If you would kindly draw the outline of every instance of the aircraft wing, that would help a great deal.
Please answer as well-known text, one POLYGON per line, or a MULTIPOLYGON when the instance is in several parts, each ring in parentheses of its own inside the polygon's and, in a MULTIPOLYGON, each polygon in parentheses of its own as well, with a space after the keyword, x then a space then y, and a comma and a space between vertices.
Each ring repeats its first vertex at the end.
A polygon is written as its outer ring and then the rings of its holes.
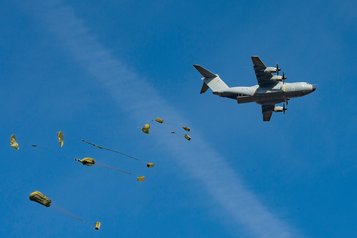
POLYGON ((260 59, 258 56, 253 56, 251 57, 252 59, 253 65, 257 80, 259 85, 263 87, 274 85, 277 83, 271 80, 272 76, 272 73, 266 72, 263 71, 267 68, 265 65, 260 59))
POLYGON ((270 121, 272 114, 274 110, 275 105, 273 104, 264 104, 266 105, 262 105, 262 111, 263 117, 263 121, 270 121))

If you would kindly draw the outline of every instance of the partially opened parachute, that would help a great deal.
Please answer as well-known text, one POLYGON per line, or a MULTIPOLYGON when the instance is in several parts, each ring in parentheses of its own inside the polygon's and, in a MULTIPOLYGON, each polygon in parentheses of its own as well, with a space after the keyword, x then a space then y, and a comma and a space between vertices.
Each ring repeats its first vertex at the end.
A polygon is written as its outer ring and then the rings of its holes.
POLYGON ((191 129, 189 127, 185 126, 182 127, 185 131, 190 132, 191 129))
POLYGON ((96 162, 95 159, 88 157, 86 157, 82 159, 76 159, 76 160, 86 166, 93 166, 95 163, 96 162))
POLYGON ((29 197, 30 200, 38 203, 47 207, 50 207, 51 203, 51 200, 42 193, 39 191, 35 191, 31 193, 29 197))
POLYGON ((150 124, 145 124, 142 129, 142 132, 146 134, 149 134, 150 128, 150 124))
POLYGON ((19 148, 20 148, 16 138, 14 134, 12 134, 10 138, 10 147, 15 148, 13 149, 19 150, 19 148))
POLYGON ((163 120, 165 119, 158 117, 154 119, 156 120, 155 121, 161 124, 165 121, 163 120))
POLYGON ((138 176, 137 179, 138 182, 143 182, 145 180, 145 176, 138 176))
POLYGON ((64 146, 64 133, 62 131, 58 131, 57 135, 58 141, 59 144, 61 148, 64 146))
POLYGON ((101 222, 97 221, 95 224, 95 230, 99 230, 101 226, 101 222))

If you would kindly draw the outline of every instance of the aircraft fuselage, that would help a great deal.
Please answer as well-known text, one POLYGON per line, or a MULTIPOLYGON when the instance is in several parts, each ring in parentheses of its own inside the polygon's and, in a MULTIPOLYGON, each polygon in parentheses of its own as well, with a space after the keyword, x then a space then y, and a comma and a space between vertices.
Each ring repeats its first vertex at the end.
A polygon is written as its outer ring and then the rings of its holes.
POLYGON ((213 92, 216 95, 233 99, 237 100, 238 103, 244 103, 255 102, 259 104, 276 103, 286 102, 285 101, 291 98, 300 97, 308 94, 315 91, 315 87, 311 84, 305 82, 301 82, 289 83, 278 82, 276 85, 268 87, 264 87, 257 85, 252 86, 248 87, 232 87, 223 91, 213 92))

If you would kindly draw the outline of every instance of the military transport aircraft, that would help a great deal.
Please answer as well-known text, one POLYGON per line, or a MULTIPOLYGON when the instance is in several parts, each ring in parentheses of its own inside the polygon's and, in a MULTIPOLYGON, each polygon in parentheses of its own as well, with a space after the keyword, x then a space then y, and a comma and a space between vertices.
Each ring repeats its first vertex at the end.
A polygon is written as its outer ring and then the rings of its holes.
POLYGON ((277 64, 276 67, 266 67, 264 63, 260 60, 258 56, 252 56, 253 65, 258 83, 258 85, 247 87, 229 87, 219 76, 198 65, 193 65, 199 72, 202 76, 203 85, 201 89, 201 94, 206 92, 209 87, 212 90, 214 94, 219 96, 233 99, 240 103, 256 102, 262 106, 263 121, 270 121, 273 112, 284 112, 287 110, 286 106, 291 98, 304 96, 316 90, 316 86, 305 82, 285 83, 286 78, 284 74, 279 75, 280 68, 277 64), (275 106, 279 103, 283 103, 283 106, 275 106))

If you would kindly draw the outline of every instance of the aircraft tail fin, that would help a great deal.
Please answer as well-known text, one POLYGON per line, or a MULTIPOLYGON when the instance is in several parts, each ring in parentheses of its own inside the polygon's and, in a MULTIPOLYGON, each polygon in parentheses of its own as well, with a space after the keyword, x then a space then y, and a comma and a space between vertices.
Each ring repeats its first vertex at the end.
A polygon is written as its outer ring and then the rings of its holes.
POLYGON ((205 93, 208 89, 209 87, 213 92, 217 92, 225 90, 229 88, 227 84, 216 74, 215 74, 204 68, 198 65, 193 65, 196 69, 203 77, 202 79, 203 83, 200 93, 205 93))
POLYGON ((208 70, 204 68, 199 65, 193 65, 196 69, 203 77, 208 78, 212 78, 216 77, 216 74, 214 74, 208 70))

